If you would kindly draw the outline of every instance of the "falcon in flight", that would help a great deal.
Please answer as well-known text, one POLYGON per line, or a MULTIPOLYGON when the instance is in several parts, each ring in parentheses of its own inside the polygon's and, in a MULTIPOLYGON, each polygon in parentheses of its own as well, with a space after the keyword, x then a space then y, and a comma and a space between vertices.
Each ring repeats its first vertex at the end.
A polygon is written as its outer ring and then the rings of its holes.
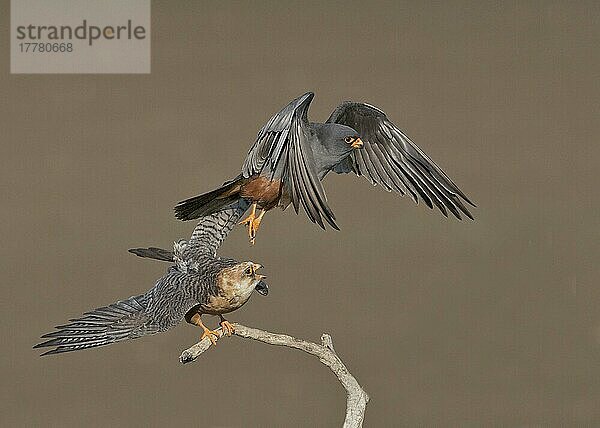
POLYGON ((345 102, 338 106, 325 123, 310 122, 306 113, 315 94, 308 92, 292 101, 280 111, 270 118, 260 131, 244 162, 241 173, 218 189, 180 202, 175 208, 176 217, 181 220, 191 220, 220 211, 241 200, 251 203, 250 215, 239 223, 247 224, 249 240, 253 244, 262 219, 266 212, 277 206, 285 209, 291 202, 297 214, 301 205, 311 221, 325 229, 324 221, 339 231, 334 214, 329 206, 321 181, 331 171, 338 173, 352 172, 389 191, 394 191, 402 195, 409 194, 417 204, 420 199, 431 208, 435 206, 447 217, 449 211, 460 220, 463 215, 474 219, 465 204, 475 206, 448 176, 378 108, 365 103, 345 102))
POLYGON ((165 331, 177 325, 182 319, 203 329, 202 339, 207 336, 215 345, 218 333, 202 324, 201 314, 219 315, 224 334, 233 334, 233 327, 222 315, 236 310, 248 301, 254 290, 263 295, 268 294, 268 285, 262 280, 266 277, 256 272, 263 266, 249 261, 240 263, 232 259, 218 257, 215 252, 249 206, 248 202, 242 201, 219 212, 202 218, 188 241, 182 240, 174 244, 173 252, 164 251, 158 255, 149 250, 140 250, 144 255, 174 262, 165 275, 159 279, 154 287, 145 293, 91 311, 65 325, 57 326, 57 330, 41 337, 49 339, 33 348, 54 347, 42 355, 54 354, 102 346, 165 331))

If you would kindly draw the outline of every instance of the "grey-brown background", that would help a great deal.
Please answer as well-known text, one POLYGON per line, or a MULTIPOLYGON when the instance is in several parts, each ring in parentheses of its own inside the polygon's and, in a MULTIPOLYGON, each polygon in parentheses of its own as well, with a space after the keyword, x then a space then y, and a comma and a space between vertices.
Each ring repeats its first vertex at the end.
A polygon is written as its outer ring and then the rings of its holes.
POLYGON ((169 245, 175 239, 188 236, 194 224, 177 222, 170 211, 176 201, 209 189, 236 174, 259 126, 275 111, 305 90, 316 91, 311 117, 322 120, 343 99, 365 100, 380 107, 443 167, 478 204, 475 222, 457 222, 349 176, 328 178, 324 185, 343 231, 323 231, 291 212, 268 214, 255 248, 248 247, 244 232, 238 228, 222 248, 224 254, 265 263, 272 287, 268 299, 257 296, 230 319, 311 339, 330 331, 340 354, 371 396, 366 426, 580 426, 600 424, 600 330, 598 157, 599 153, 600 6, 591 2, 425 3, 329 4, 154 2, 152 13, 152 73, 148 75, 8 75, 8 13, 2 13, 1 134, 2 209, 0 213, 2 278, 0 426, 10 426, 337 426, 342 420, 345 393, 319 362, 299 353, 240 340, 225 340, 194 364, 180 367, 178 353, 198 338, 198 330, 184 325, 168 333, 96 350, 42 359, 31 348, 41 333, 83 311, 148 289, 166 265, 134 258, 125 249, 148 244, 169 245))

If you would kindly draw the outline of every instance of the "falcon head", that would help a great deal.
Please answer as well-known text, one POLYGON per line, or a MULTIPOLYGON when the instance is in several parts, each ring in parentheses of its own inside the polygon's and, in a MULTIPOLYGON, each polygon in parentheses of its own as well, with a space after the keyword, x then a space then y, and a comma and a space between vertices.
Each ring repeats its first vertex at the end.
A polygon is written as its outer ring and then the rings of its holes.
POLYGON ((239 287, 251 293, 251 291, 256 290, 260 295, 268 295, 268 285, 263 280, 267 276, 257 273, 257 270, 263 267, 262 265, 249 261, 235 265, 231 274, 235 277, 235 281, 239 287))
POLYGON ((364 145, 358 132, 354 129, 345 125, 334 123, 326 123, 324 124, 320 124, 316 127, 317 137, 326 150, 328 155, 334 157, 338 160, 346 156, 355 149, 359 149, 364 145))

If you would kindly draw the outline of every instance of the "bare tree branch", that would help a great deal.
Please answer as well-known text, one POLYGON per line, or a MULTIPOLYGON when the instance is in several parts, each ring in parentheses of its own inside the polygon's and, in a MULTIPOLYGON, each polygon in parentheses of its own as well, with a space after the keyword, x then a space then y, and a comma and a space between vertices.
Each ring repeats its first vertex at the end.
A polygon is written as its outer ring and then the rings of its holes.
MULTIPOLYGON (((369 401, 369 397, 343 363, 334 349, 331 336, 324 333, 321 337, 321 345, 295 338, 289 335, 273 333, 237 324, 234 324, 235 331, 234 335, 259 341, 267 344, 298 349, 316 357, 333 372, 347 392, 347 406, 343 428, 358 428, 362 427, 366 405, 369 401)), ((211 346, 209 338, 205 338, 181 353, 180 362, 184 364, 193 361, 197 358, 211 346)), ((223 336, 222 330, 218 329, 219 339, 223 336)))

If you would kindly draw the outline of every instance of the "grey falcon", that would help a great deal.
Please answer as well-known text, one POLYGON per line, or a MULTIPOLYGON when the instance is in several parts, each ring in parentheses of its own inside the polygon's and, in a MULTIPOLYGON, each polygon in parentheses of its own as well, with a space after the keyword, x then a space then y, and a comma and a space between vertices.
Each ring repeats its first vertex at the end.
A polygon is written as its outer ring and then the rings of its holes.
POLYGON ((232 259, 218 257, 216 253, 222 242, 248 208, 248 203, 242 201, 226 209, 201 219, 188 241, 182 240, 175 243, 170 258, 174 263, 163 277, 158 280, 153 288, 142 294, 87 312, 83 316, 73 319, 67 324, 55 327, 59 330, 43 335, 46 340, 33 348, 54 347, 42 355, 54 354, 102 346, 165 331, 184 320, 203 329, 202 338, 207 337, 215 344, 217 332, 209 329, 202 323, 201 314, 219 315, 224 333, 231 335, 233 327, 222 315, 238 309, 248 301, 254 291, 264 295, 268 294, 268 285, 262 280, 266 277, 256 272, 262 266, 251 261, 239 262, 232 259))
POLYGON ((396 192, 402 195, 409 194, 417 204, 421 199, 430 208, 437 207, 446 218, 449 210, 458 220, 464 215, 473 220, 466 204, 475 206, 442 169, 379 109, 369 104, 347 101, 336 107, 325 123, 310 122, 307 115, 309 106, 315 94, 308 92, 294 100, 273 116, 260 130, 245 160, 240 174, 216 190, 179 202, 175 208, 176 217, 181 220, 192 220, 218 211, 242 199, 252 203, 249 216, 240 223, 247 224, 249 240, 253 244, 262 219, 266 212, 277 206, 283 209, 292 204, 297 214, 301 205, 311 221, 325 229, 325 222, 339 231, 334 214, 329 205, 321 182, 330 171, 340 174, 352 172, 387 190, 396 192))

